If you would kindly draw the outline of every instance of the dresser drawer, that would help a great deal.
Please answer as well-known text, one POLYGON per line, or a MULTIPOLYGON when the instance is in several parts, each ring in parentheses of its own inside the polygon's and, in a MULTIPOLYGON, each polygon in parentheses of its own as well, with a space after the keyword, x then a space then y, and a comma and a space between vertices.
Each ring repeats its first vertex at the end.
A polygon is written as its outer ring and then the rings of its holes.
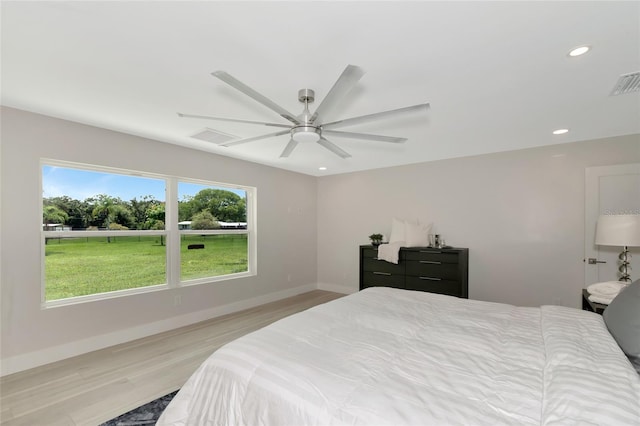
POLYGON ((399 274, 394 274, 382 272, 362 271, 362 283, 361 288, 380 286, 399 288, 404 288, 405 275, 399 274))
POLYGON ((444 279, 457 280, 459 279, 459 268, 458 264, 442 263, 438 261, 424 260, 418 261, 405 261, 406 276, 429 277, 444 279))
POLYGON ((433 262, 438 262, 444 264, 459 264, 459 258, 458 253, 452 252, 443 252, 436 249, 425 249, 423 250, 409 250, 405 251, 404 255, 406 260, 424 261, 433 262))
POLYGON ((399 274, 405 274, 405 267, 404 263, 394 264, 386 261, 369 258, 362 258, 362 267, 363 271, 380 272, 392 273, 399 274))
POLYGON ((362 258, 370 258, 374 259, 377 258, 378 254, 378 249, 376 248, 364 248, 361 250, 361 254, 362 258))
POLYGON ((417 277, 406 277, 406 289, 411 290, 423 291, 448 295, 462 297, 463 295, 461 284, 459 281, 428 279, 417 277))

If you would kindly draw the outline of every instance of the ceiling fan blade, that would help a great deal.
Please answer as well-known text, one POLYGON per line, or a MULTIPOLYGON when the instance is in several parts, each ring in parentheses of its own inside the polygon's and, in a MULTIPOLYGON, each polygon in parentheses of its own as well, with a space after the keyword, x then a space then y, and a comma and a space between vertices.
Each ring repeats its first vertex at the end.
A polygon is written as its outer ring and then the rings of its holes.
POLYGON ((430 108, 429 103, 425 103, 416 105, 372 114, 349 118, 328 123, 322 125, 323 130, 338 127, 354 125, 390 117, 424 109, 425 111, 430 108))
POLYGON ((284 158, 288 157, 298 144, 299 143, 292 138, 291 138, 289 142, 283 151, 280 156, 280 158, 284 158))
POLYGON ((213 71, 211 74, 260 103, 276 112, 284 118, 296 124, 300 124, 293 114, 292 114, 266 97, 257 92, 253 89, 236 79, 224 71, 213 71))
POLYGON ((355 139, 359 139, 376 141, 394 143, 402 143, 408 140, 407 138, 397 137, 393 137, 380 135, 376 135, 360 133, 347 132, 331 130, 325 130, 323 129, 322 133, 342 137, 355 139))
POLYGON ((364 74, 365 72, 360 67, 352 65, 348 65, 334 84, 314 113, 309 120, 313 123, 320 116, 324 116, 329 111, 350 91, 364 74))
POLYGON ((219 144, 219 146, 223 146, 227 147, 241 144, 267 138, 274 137, 290 133, 289 129, 277 132, 258 136, 233 141, 229 141, 219 144))
POLYGON ((326 139, 322 136, 318 141, 317 143, 344 159, 351 157, 351 155, 326 139))
POLYGON ((272 123, 256 121, 226 118, 209 116, 198 115, 178 113, 176 114, 180 117, 188 118, 207 119, 212 120, 232 122, 252 124, 262 125, 267 126, 288 128, 291 126, 284 124, 272 123))

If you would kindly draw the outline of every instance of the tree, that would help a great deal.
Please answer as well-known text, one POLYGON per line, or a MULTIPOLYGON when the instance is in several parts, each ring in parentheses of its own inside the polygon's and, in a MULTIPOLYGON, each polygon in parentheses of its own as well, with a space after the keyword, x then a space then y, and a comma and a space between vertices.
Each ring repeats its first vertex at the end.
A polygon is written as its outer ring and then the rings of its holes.
MULTIPOLYGON (((128 228, 124 223, 129 224, 131 215, 127 208, 122 204, 122 200, 103 194, 97 195, 97 203, 93 210, 92 214, 94 218, 103 218, 101 221, 103 227, 107 229, 113 229, 113 225, 119 225, 115 228, 119 226, 128 228)), ((111 243, 111 238, 107 236, 107 242, 111 243)))
POLYGON ((146 218, 143 229, 164 229, 165 219, 165 203, 155 204, 150 205, 146 212, 146 218))
MULTIPOLYGON (((62 210, 56 206, 53 205, 43 206, 43 223, 48 225, 51 224, 65 224, 69 216, 62 210)), ((49 244, 48 243, 49 238, 45 238, 45 244, 49 244)))
POLYGON ((135 221, 126 203, 121 203, 123 204, 118 204, 116 208, 115 217, 112 223, 116 223, 120 225, 129 229, 137 227, 135 221))
POLYGON ((226 222, 246 222, 246 201, 234 192, 220 189, 207 188, 200 191, 188 202, 190 205, 192 215, 207 209, 218 220, 226 222))
POLYGON ((129 201, 129 207, 133 217, 136 224, 136 229, 141 229, 140 225, 146 223, 146 212, 150 205, 152 198, 151 196, 143 196, 140 201, 135 197, 129 201))
POLYGON ((52 197, 43 199, 43 206, 56 206, 67 214, 68 218, 65 223, 73 228, 85 228, 88 226, 91 219, 91 214, 92 208, 89 208, 88 203, 77 200, 65 195, 65 196, 52 197))
POLYGON ((43 208, 43 223, 48 224, 65 224, 68 219, 67 213, 58 207, 54 205, 49 205, 44 207, 43 208))
POLYGON ((117 224, 129 227, 133 221, 131 214, 124 203, 118 198, 103 194, 97 196, 96 204, 92 212, 93 218, 98 220, 102 227, 109 229, 111 223, 117 223, 117 224))
MULTIPOLYGON (((147 218, 144 224, 144 229, 157 230, 165 230, 165 203, 160 204, 154 204, 149 207, 146 213, 147 218)), ((160 234, 160 245, 164 247, 164 236, 160 234)))
POLYGON ((125 226, 118 223, 110 223, 108 229, 111 230, 128 230, 129 228, 125 226))
POLYGON ((182 200, 178 202, 178 209, 179 221, 183 221, 190 220, 197 211, 193 212, 194 205, 193 200, 193 196, 188 195, 184 195, 182 200))
MULTIPOLYGON (((153 224, 149 229, 154 230, 163 230, 165 229, 165 225, 164 221, 156 220, 153 224)), ((160 235, 160 245, 163 246, 164 246, 164 235, 160 235)))
POLYGON ((205 229, 219 229, 220 225, 217 219, 207 210, 203 210, 193 216, 191 223, 191 228, 204 230, 205 229))

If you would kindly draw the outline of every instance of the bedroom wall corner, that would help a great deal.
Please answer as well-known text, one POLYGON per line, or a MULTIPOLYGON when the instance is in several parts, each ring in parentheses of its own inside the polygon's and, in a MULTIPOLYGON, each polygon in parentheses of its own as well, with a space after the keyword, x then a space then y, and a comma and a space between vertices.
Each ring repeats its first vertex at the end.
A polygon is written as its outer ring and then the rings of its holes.
POLYGON ((585 167, 633 163, 640 161, 640 134, 609 138, 546 146, 536 148, 436 161, 318 178, 318 281, 328 288, 335 286, 357 292, 359 280, 358 245, 368 244, 368 234, 379 232, 389 236, 393 217, 424 223, 433 222, 433 233, 440 233, 450 245, 469 248, 469 298, 529 306, 552 304, 579 307, 584 279, 584 239, 585 167))
POLYGON ((0 268, 1 338, 0 354, 3 375, 64 357, 68 357, 161 331, 234 309, 240 309, 317 288, 317 183, 314 177, 117 132, 10 108, 2 107, 0 183, 2 196, 0 216, 1 250, 0 268), (254 276, 46 309, 41 309, 41 210, 39 194, 40 158, 46 158, 175 176, 257 187, 258 274, 254 276), (176 307, 172 300, 179 293, 182 303, 176 307), (296 205, 295 214, 291 214, 291 205, 296 205))
POLYGON ((357 292, 357 288, 355 289, 351 286, 344 284, 334 284, 328 283, 318 282, 317 289, 327 291, 344 294, 349 294, 357 292))

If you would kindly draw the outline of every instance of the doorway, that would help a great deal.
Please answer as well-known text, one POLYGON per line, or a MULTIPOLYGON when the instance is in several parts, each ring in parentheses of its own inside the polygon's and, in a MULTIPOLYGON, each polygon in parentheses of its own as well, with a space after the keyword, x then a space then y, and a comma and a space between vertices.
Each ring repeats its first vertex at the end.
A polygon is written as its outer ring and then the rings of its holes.
MULTIPOLYGON (((606 246, 595 246, 595 231, 598 217, 603 214, 640 214, 640 163, 622 165, 593 167, 586 168, 585 184, 585 288, 592 283, 608 281, 614 281, 618 279, 618 256, 622 251, 622 247, 606 246), (595 259, 596 263, 590 263, 588 259, 595 259)), ((631 280, 640 279, 640 247, 630 247, 629 250, 632 255, 631 264, 631 280)))

